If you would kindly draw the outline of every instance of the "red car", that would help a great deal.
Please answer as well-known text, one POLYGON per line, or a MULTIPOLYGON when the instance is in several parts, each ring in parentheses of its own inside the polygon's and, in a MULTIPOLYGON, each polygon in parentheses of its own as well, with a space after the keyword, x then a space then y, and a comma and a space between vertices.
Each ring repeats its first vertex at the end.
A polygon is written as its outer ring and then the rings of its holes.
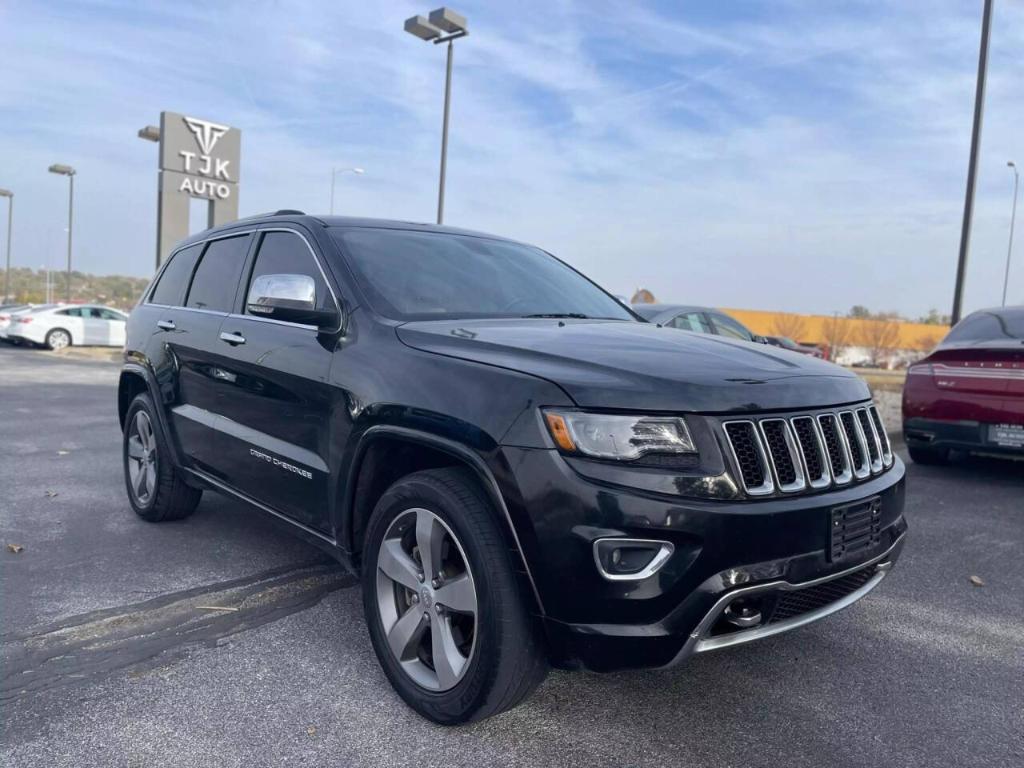
POLYGON ((909 368, 902 402, 904 435, 910 456, 916 462, 933 464, 946 462, 952 449, 1024 456, 1024 306, 976 311, 958 323, 929 356, 909 368))

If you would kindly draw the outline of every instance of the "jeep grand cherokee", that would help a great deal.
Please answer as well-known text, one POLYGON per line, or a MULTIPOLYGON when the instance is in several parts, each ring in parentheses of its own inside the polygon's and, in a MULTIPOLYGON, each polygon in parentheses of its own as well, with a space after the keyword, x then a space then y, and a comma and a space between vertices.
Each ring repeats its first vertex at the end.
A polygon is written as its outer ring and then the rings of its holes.
POLYGON ((696 654, 761 638, 806 624, 849 605, 876 587, 896 560, 904 540, 904 472, 863 381, 832 364, 767 346, 661 327, 644 321, 571 267, 536 248, 498 237, 444 227, 280 212, 209 230, 181 243, 130 316, 118 397, 127 493, 137 515, 154 522, 191 515, 205 489, 227 494, 280 521, 361 575, 366 623, 377 657, 398 694, 420 714, 446 725, 479 719, 517 705, 540 683, 549 665, 600 670, 670 666, 696 654))

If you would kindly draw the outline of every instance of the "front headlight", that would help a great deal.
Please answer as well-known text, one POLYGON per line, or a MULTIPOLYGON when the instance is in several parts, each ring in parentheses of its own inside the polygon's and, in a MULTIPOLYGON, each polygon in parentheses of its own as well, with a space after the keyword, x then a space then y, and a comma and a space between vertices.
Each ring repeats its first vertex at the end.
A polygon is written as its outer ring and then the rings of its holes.
POLYGON ((649 454, 697 454, 697 448, 684 421, 680 418, 638 416, 550 410, 544 412, 546 424, 556 445, 565 452, 601 459, 635 460, 649 454))

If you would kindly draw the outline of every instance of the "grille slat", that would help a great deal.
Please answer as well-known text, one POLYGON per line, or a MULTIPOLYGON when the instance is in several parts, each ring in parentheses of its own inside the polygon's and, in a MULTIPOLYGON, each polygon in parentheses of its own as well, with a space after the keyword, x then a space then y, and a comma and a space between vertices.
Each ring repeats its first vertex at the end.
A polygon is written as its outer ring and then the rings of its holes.
POLYGON ((870 470, 865 449, 864 441, 858 433, 857 425, 852 412, 844 410, 839 416, 850 454, 854 473, 859 478, 866 476, 870 470))
POLYGON ((774 489, 767 467, 764 454, 753 422, 743 421, 725 423, 724 428, 735 458, 739 467, 742 481, 748 493, 755 495, 769 493, 774 489))
POLYGON ((722 427, 744 489, 748 495, 757 496, 800 492, 809 488, 817 490, 863 480, 892 466, 894 462, 891 445, 876 407, 872 404, 850 410, 783 417, 756 418, 722 422, 722 427))

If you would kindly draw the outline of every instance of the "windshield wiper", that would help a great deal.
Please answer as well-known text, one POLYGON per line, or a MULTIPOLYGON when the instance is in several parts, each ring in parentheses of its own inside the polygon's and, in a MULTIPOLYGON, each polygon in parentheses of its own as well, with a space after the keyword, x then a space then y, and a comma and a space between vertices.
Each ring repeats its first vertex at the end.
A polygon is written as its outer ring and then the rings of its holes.
POLYGON ((588 315, 581 313, 570 312, 568 313, 541 313, 525 315, 524 318, 560 318, 583 319, 591 319, 588 315))

